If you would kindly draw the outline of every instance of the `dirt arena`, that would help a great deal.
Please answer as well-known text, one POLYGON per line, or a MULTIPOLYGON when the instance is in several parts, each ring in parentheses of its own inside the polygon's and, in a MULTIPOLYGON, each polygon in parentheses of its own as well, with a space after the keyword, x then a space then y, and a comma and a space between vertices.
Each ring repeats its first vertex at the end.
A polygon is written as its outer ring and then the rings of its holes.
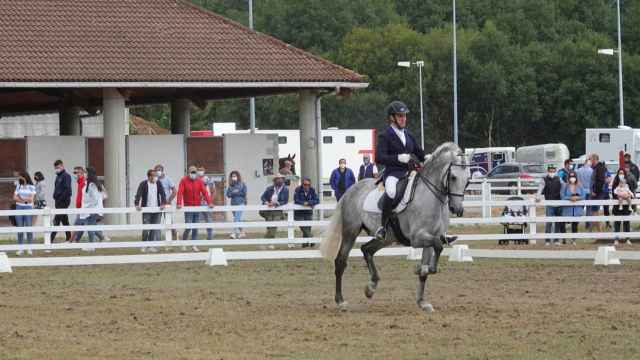
POLYGON ((436 311, 431 314, 423 314, 414 303, 415 279, 412 262, 398 257, 378 259, 383 280, 373 301, 367 301, 361 292, 367 278, 362 259, 352 259, 346 275, 346 296, 351 309, 344 313, 336 311, 333 301, 333 268, 324 261, 233 262, 227 267, 212 268, 196 263, 149 265, 42 268, 18 268, 14 274, 0 274, 0 359, 265 359, 570 359, 640 359, 640 263, 628 262, 620 267, 600 268, 588 262, 478 260, 465 264, 442 262, 442 273, 432 277, 428 292, 436 311))

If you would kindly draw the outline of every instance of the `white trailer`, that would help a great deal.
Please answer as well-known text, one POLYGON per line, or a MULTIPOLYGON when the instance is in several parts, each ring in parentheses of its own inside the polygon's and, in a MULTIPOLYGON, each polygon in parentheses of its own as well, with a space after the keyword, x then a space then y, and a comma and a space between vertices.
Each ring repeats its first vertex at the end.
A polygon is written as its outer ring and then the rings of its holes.
POLYGON ((485 175, 495 167, 505 162, 511 162, 515 161, 515 147, 489 147, 485 148, 465 148, 465 154, 468 162, 471 166, 472 173, 478 171, 481 175, 485 175))
MULTIPOLYGON (((320 148, 322 161, 322 182, 328 182, 332 171, 338 166, 338 160, 342 158, 346 159, 348 167, 353 170, 356 176, 364 154, 369 154, 374 161, 376 134, 376 129, 347 129, 329 128, 322 130, 322 143, 320 148)), ((300 163, 300 130, 284 130, 280 129, 266 130, 256 129, 256 133, 263 134, 278 134, 279 157, 284 158, 289 155, 296 156, 295 160, 296 166, 296 174, 301 174, 300 163)), ((213 134, 217 136, 234 133, 248 133, 250 130, 237 130, 234 123, 217 123, 213 122, 213 134)))
POLYGON ((518 162, 543 165, 545 167, 549 165, 554 165, 559 169, 563 167, 565 159, 570 159, 570 153, 566 145, 561 143, 555 144, 544 144, 519 147, 516 151, 516 161, 518 162))
POLYGON ((636 163, 640 156, 640 129, 635 129, 625 126, 621 126, 617 128, 598 128, 586 129, 585 149, 587 154, 597 154, 601 161, 608 163, 619 163, 619 152, 622 151, 631 155, 631 160, 636 163))

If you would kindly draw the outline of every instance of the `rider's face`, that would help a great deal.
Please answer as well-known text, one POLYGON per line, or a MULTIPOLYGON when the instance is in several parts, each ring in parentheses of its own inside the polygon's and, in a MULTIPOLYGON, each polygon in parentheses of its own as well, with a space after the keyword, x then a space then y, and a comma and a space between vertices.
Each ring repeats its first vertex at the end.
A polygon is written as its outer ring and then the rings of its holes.
POLYGON ((395 121, 398 128, 402 129, 406 127, 406 124, 407 118, 405 113, 398 113, 394 115, 395 121))

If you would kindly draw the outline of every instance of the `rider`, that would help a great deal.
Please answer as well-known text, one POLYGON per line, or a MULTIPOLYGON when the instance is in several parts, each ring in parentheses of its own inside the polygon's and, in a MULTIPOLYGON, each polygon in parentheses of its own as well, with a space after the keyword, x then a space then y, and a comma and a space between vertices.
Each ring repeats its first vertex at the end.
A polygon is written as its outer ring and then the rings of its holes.
POLYGON ((376 148, 376 162, 385 166, 383 174, 385 189, 382 200, 382 222, 375 235, 378 240, 384 240, 386 233, 386 226, 392 214, 392 209, 393 200, 397 195, 400 196, 403 194, 396 194, 396 186, 400 178, 406 176, 409 170, 409 162, 411 158, 411 154, 415 155, 420 161, 426 160, 428 156, 406 129, 406 125, 407 119, 406 114, 410 112, 406 105, 400 101, 393 101, 387 107, 386 111, 388 120, 390 124, 378 137, 376 148))

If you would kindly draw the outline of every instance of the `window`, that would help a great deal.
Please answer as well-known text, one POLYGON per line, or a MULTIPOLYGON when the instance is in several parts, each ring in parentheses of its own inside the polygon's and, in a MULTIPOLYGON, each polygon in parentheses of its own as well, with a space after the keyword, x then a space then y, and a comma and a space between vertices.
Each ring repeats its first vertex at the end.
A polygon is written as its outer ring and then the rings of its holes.
POLYGON ((495 153, 491 155, 493 156, 492 157, 493 161, 500 161, 500 162, 504 161, 504 154, 502 153, 495 153))
POLYGON ((281 144, 287 144, 287 137, 285 136, 279 136, 278 139, 278 143, 281 144))
POLYGON ((544 173, 545 171, 543 166, 541 165, 527 165, 523 166, 524 170, 529 173, 544 173))
POLYGON ((345 142, 348 143, 355 143, 355 136, 346 136, 345 138, 345 142))
POLYGON ((555 159, 556 157, 556 152, 554 150, 550 150, 545 152, 545 158, 548 159, 555 159))
POLYGON ((608 133, 602 133, 600 134, 599 135, 599 142, 602 143, 610 143, 610 134, 608 133))
POLYGON ((333 141, 332 136, 323 136, 323 143, 326 144, 331 144, 333 141))

